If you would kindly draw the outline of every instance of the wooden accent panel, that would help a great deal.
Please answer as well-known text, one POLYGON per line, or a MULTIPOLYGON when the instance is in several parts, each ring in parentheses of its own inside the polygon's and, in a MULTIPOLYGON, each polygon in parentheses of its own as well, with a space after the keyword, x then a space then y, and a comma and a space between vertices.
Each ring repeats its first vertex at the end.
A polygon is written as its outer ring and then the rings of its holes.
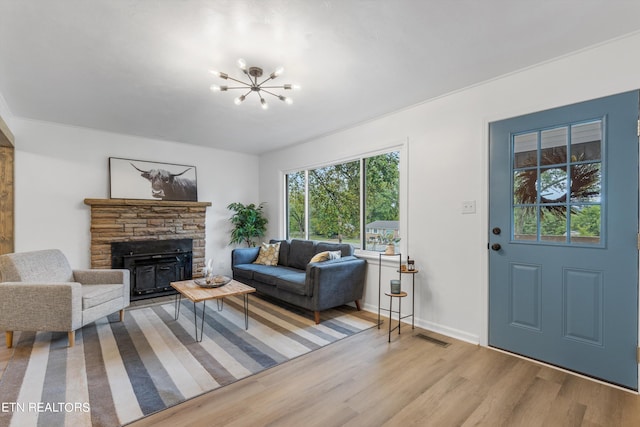
POLYGON ((15 142, 15 138, 2 118, 0 116, 0 146, 7 147, 13 147, 15 142))
POLYGON ((14 148, 10 146, 0 146, 0 254, 2 254, 14 252, 14 148))
POLYGON ((194 278, 202 276, 202 270, 205 260, 205 230, 206 208, 211 206, 211 202, 186 202, 124 199, 85 199, 84 203, 91 206, 91 268, 111 268, 111 242, 120 242, 176 239, 187 238, 193 239, 193 262, 192 269, 194 278))

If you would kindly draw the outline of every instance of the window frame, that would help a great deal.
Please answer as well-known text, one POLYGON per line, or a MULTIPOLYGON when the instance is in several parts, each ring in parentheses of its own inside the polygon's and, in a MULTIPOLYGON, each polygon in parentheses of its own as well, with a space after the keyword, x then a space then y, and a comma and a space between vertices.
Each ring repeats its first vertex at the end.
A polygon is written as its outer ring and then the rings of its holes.
MULTIPOLYGON (((399 227, 401 240, 398 244, 398 252, 405 253, 409 240, 409 231, 407 218, 408 214, 408 140, 351 156, 324 162, 313 163, 303 166, 286 170, 281 170, 282 196, 280 223, 283 237, 289 239, 288 183, 287 179, 288 175, 300 172, 305 172, 305 239, 309 239, 309 189, 308 185, 309 179, 309 170, 331 166, 356 161, 360 161, 360 184, 361 188, 360 195, 360 242, 363 247, 365 236, 365 194, 364 159, 396 151, 399 153, 399 227)), ((358 256, 377 260, 380 252, 358 248, 354 249, 358 256)))

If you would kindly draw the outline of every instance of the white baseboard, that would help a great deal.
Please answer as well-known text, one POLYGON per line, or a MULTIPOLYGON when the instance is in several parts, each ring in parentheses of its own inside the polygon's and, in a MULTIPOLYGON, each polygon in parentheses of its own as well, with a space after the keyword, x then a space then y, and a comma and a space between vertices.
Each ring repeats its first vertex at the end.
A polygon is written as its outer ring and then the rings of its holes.
MULTIPOLYGON (((480 337, 478 335, 470 333, 433 322, 426 321, 417 317, 415 319, 415 326, 456 339, 467 342, 472 344, 479 345, 480 341, 480 337)), ((378 312, 378 307, 371 304, 365 304, 361 309, 377 314, 378 312)), ((388 318, 388 309, 381 312, 381 317, 388 318)), ((403 322, 410 322, 411 318, 405 318, 403 322)))

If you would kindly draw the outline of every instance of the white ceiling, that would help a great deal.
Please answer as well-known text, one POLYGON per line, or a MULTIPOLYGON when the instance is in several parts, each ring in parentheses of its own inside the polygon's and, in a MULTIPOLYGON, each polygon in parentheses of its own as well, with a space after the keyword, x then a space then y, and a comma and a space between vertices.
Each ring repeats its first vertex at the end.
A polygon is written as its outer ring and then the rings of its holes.
POLYGON ((539 63, 640 29, 640 0, 211 0, 0 0, 0 91, 15 116, 257 154, 330 133, 476 83, 539 63), (236 92, 211 93, 209 85, 226 83, 207 72, 215 68, 239 79, 242 75, 236 64, 238 57, 269 72, 281 65, 286 70, 274 83, 299 83, 303 89, 289 94, 295 99, 292 106, 270 97, 270 109, 262 110, 254 94, 238 107, 233 102, 236 92))

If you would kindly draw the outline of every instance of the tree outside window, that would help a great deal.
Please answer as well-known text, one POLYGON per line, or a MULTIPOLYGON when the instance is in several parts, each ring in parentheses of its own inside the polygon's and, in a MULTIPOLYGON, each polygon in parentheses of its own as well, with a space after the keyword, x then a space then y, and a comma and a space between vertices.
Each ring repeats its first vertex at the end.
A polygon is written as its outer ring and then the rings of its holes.
POLYGON ((349 243, 358 248, 376 251, 383 251, 388 240, 399 241, 399 152, 395 151, 344 163, 293 173, 286 175, 287 193, 287 229, 288 238, 305 238, 323 241, 349 243), (308 190, 308 208, 305 204, 305 195, 308 190), (361 211, 361 200, 364 209, 361 211), (309 212, 308 218, 304 215, 309 212))

